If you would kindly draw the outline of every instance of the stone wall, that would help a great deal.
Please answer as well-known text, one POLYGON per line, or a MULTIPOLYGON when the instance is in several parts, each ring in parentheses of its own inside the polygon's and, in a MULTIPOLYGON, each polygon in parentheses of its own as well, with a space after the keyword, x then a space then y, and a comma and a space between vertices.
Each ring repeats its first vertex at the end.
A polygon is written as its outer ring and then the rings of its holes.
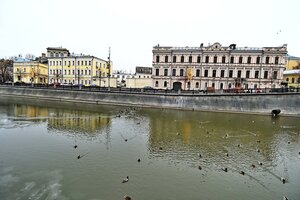
POLYGON ((30 88, 12 87, 0 86, 0 96, 14 96, 28 98, 43 99, 59 101, 64 101, 79 102, 97 104, 103 104, 122 105, 148 107, 194 110, 229 112, 241 112, 267 114, 270 114, 273 109, 281 109, 281 115, 293 115, 300 116, 300 93, 280 93, 240 94, 210 94, 202 95, 164 94, 151 94, 143 93, 139 94, 100 92, 78 91, 51 89, 40 89, 30 88))

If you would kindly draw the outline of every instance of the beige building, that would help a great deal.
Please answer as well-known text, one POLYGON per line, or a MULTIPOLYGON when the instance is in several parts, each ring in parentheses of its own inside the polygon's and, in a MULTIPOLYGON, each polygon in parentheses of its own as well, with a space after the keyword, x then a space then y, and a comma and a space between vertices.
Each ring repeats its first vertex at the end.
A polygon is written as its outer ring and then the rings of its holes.
POLYGON ((300 85, 300 58, 298 57, 288 56, 287 59, 286 69, 284 72, 284 79, 287 85, 287 86, 292 87, 299 87, 300 85))
POLYGON ((183 47, 157 46, 153 47, 153 87, 161 89, 181 89, 185 90, 194 89, 207 89, 208 87, 216 89, 245 88, 279 88, 283 79, 283 72, 285 68, 287 49, 287 45, 276 47, 264 47, 260 48, 246 47, 238 47, 234 44, 227 46, 223 46, 219 43, 206 46, 202 44, 198 47, 183 47))
POLYGON ((116 80, 110 77, 112 70, 113 65, 107 61, 93 56, 81 54, 70 54, 69 50, 61 47, 55 48, 47 47, 47 53, 49 69, 49 83, 52 84, 77 85, 93 86, 93 85, 97 86, 106 87, 116 87, 116 80))
POLYGON ((35 84, 47 84, 48 82, 48 67, 47 63, 43 63, 39 60, 34 61, 29 59, 23 58, 18 58, 14 61, 13 68, 13 78, 14 82, 34 83, 35 84))

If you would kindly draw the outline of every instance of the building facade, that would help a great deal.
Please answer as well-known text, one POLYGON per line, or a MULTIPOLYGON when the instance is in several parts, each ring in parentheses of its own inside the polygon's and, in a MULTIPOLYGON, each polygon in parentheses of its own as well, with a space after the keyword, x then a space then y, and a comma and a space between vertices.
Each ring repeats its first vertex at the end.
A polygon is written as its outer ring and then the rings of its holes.
POLYGON ((202 44, 198 47, 183 47, 157 46, 153 47, 153 70, 152 75, 154 87, 160 89, 171 89, 194 90, 211 88, 218 89, 243 88, 276 88, 281 87, 281 83, 283 79, 283 73, 286 62, 287 46, 254 48, 250 47, 238 47, 234 44, 227 46, 223 46, 219 43, 206 46, 202 44))
POLYGON ((299 57, 289 56, 287 58, 286 70, 284 72, 284 79, 288 86, 289 87, 299 87, 300 85, 300 59, 299 57))
POLYGON ((13 68, 13 82, 40 84, 47 84, 48 82, 48 67, 47 62, 43 63, 39 60, 35 60, 35 61, 29 59, 23 58, 18 58, 14 61, 13 68))
POLYGON ((77 85, 94 86, 99 86, 104 87, 117 85, 110 78, 112 70, 112 62, 109 63, 108 61, 89 55, 69 53, 69 50, 59 47, 55 48, 47 47, 47 53, 49 69, 49 83, 52 84, 77 85))

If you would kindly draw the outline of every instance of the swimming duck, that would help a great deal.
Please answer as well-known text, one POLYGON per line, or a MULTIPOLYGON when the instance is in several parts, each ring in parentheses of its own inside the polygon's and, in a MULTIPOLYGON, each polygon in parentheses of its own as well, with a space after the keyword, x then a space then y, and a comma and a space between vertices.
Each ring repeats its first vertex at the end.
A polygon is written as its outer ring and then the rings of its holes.
POLYGON ((221 169, 225 172, 229 171, 228 170, 227 167, 221 169))
POLYGON ((129 176, 128 176, 124 179, 123 179, 122 183, 125 183, 129 181, 129 176))
POLYGON ((262 162, 258 162, 260 166, 261 164, 262 166, 262 162))
POLYGON ((141 159, 139 157, 137 161, 140 162, 141 162, 141 159))
POLYGON ((281 181, 282 181, 284 185, 286 181, 286 179, 285 178, 281 177, 281 181))
POLYGON ((240 171, 240 174, 245 175, 245 172, 244 171, 240 171))
POLYGON ((75 150, 78 146, 76 145, 74 145, 75 150))
POLYGON ((79 155, 78 154, 77 159, 80 159, 82 157, 79 155))
POLYGON ((199 168, 197 169, 202 170, 202 167, 200 166, 197 167, 199 168))

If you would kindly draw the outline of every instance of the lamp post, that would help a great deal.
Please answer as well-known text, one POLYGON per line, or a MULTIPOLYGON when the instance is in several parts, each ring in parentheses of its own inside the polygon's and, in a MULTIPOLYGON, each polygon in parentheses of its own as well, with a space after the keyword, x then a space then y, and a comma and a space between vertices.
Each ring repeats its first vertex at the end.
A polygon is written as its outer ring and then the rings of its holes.
POLYGON ((110 63, 110 57, 111 49, 109 46, 109 51, 108 62, 107 66, 108 72, 107 77, 108 75, 108 89, 110 92, 110 75, 111 77, 110 70, 110 66, 111 68, 110 63))

